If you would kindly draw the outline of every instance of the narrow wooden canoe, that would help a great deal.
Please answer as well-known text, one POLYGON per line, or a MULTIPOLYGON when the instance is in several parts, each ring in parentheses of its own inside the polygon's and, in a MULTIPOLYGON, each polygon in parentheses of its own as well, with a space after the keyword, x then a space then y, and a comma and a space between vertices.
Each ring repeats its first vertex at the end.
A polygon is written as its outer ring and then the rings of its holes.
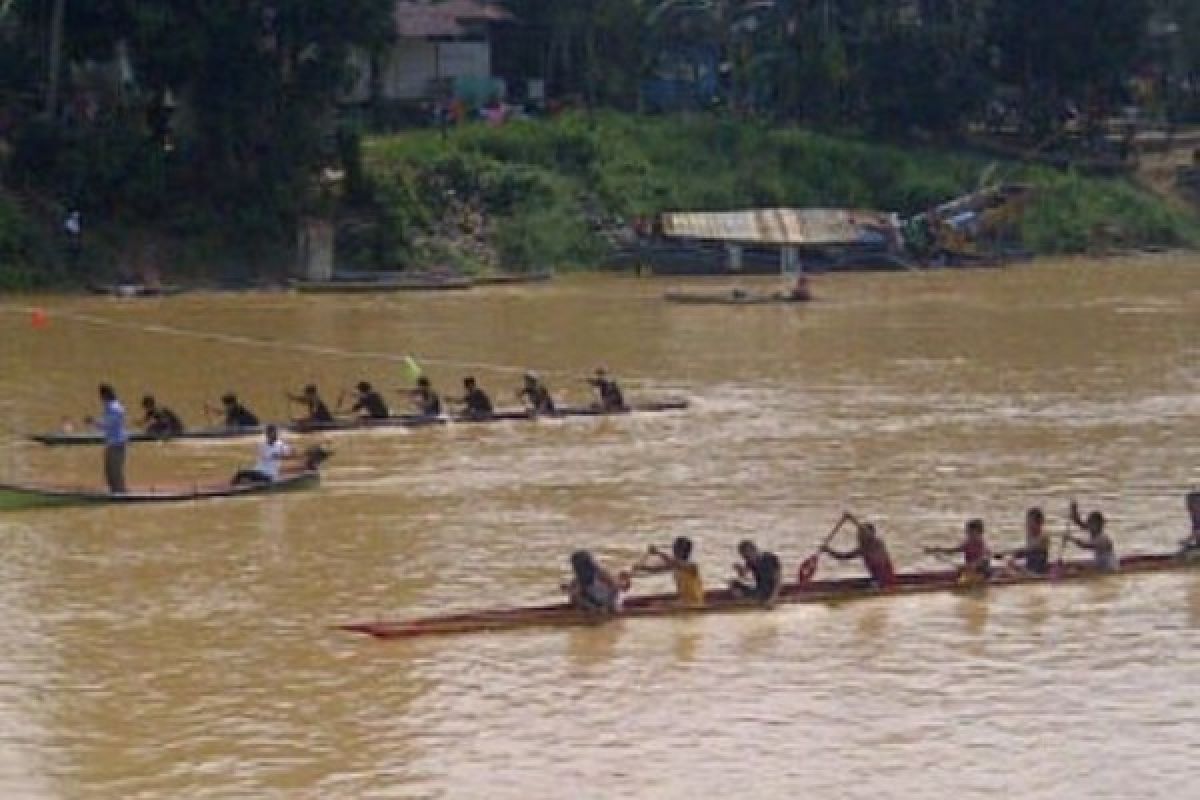
POLYGON ((400 279, 366 280, 292 281, 290 286, 301 293, 333 293, 337 294, 352 293, 356 294, 415 291, 447 291, 472 289, 475 284, 471 278, 460 276, 446 277, 417 277, 400 279))
MULTIPOLYGON (((693 608, 679 606, 673 594, 647 595, 627 598, 619 614, 605 615, 583 612, 565 603, 526 607, 466 612, 395 621, 382 620, 355 622, 337 625, 337 629, 385 639, 542 627, 573 627, 594 625, 615 619, 680 616, 762 610, 762 606, 732 596, 726 589, 707 591, 705 606, 693 608)), ((957 570, 905 573, 898 576, 898 586, 888 590, 877 589, 865 578, 814 581, 803 585, 788 584, 780 594, 779 604, 828 604, 867 598, 890 597, 934 592, 973 591, 1019 585, 1075 582, 1113 575, 1166 571, 1200 567, 1200 557, 1188 557, 1177 554, 1132 555, 1122 559, 1120 573, 1098 571, 1089 560, 1063 563, 1048 576, 1020 574, 1001 574, 983 584, 963 584, 957 570)))
MULTIPOLYGON (((536 415, 524 409, 499 410, 488 416, 401 414, 382 419, 370 419, 338 420, 332 423, 314 425, 295 423, 283 427, 292 434, 306 434, 365 431, 400 428, 418 428, 450 424, 480 424, 519 421, 529 421, 540 418, 565 418, 613 416, 686 410, 690 403, 685 399, 669 399, 659 401, 635 403, 622 410, 605 410, 596 406, 576 406, 562 407, 553 414, 536 415)), ((57 432, 32 434, 28 438, 46 445, 56 446, 77 445, 99 445, 103 443, 102 435, 95 431, 57 432)), ((188 430, 170 440, 210 440, 233 439, 262 434, 262 427, 244 428, 213 427, 188 430)), ((129 442, 168 441, 162 438, 139 432, 130 434, 129 442)))
POLYGON ((728 292, 713 293, 669 292, 663 295, 666 301, 678 304, 697 305, 755 305, 778 304, 794 304, 810 302, 812 298, 810 294, 795 295, 789 292, 778 292, 767 294, 745 292, 741 290, 733 290, 728 292))
POLYGON ((143 298, 164 297, 178 295, 185 291, 183 287, 172 285, 150 285, 137 283, 131 284, 89 284, 88 289, 91 293, 99 295, 108 295, 123 298, 143 298))
POLYGON ((0 510, 18 510, 41 508, 94 505, 160 503, 268 494, 312 488, 319 484, 319 472, 314 469, 284 475, 273 483, 233 486, 228 482, 186 485, 165 485, 145 488, 133 486, 127 493, 112 494, 103 489, 31 484, 12 484, 0 483, 0 510))

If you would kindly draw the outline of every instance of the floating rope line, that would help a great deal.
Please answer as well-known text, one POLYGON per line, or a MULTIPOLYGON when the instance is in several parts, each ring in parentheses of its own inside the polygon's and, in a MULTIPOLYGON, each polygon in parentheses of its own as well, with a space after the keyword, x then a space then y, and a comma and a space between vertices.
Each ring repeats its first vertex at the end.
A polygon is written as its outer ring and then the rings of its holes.
MULTIPOLYGON (((270 338, 224 333, 152 323, 134 323, 91 314, 66 311, 45 312, 39 308, 30 306, 0 305, 0 313, 30 316, 40 312, 55 320, 65 320, 102 327, 140 332, 161 334, 266 349, 347 358, 356 358, 406 364, 412 358, 422 364, 520 375, 532 371, 540 374, 578 377, 577 371, 556 370, 540 371, 521 366, 420 357, 407 353, 397 353, 378 351, 358 351, 303 342, 289 342, 270 338)), ((630 379, 623 382, 633 385, 655 388, 668 388, 673 385, 636 379, 630 379)))

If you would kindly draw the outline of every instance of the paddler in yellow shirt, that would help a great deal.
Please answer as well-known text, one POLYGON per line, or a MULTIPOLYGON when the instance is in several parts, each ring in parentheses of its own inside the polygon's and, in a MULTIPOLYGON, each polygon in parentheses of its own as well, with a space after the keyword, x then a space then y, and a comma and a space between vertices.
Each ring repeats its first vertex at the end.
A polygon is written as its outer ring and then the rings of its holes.
POLYGON ((693 544, 689 538, 681 536, 674 539, 670 554, 653 545, 649 547, 645 556, 634 568, 634 573, 651 574, 671 573, 674 580, 680 605, 692 608, 705 606, 705 592, 699 568, 691 559, 693 544), (650 559, 655 559, 655 563, 645 563, 650 559))

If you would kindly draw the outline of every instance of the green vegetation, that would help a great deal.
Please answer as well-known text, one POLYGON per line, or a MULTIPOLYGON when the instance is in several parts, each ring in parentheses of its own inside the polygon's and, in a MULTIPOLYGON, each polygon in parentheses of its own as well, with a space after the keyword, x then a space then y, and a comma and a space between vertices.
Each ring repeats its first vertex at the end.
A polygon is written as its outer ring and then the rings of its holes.
POLYGON ((428 253, 413 247, 421 231, 441 229, 465 207, 477 209, 488 219, 488 234, 504 265, 513 268, 595 264, 607 250, 603 234, 616 221, 667 210, 713 210, 768 206, 873 208, 915 213, 978 187, 981 180, 999 178, 1033 183, 1039 190, 1022 226, 1026 244, 1039 252, 1081 252, 1095 245, 1195 244, 1199 239, 1196 221, 1121 179, 1100 179, 992 161, 984 157, 834 137, 791 127, 780 128, 702 115, 648 118, 612 113, 570 114, 551 121, 517 121, 501 127, 470 126, 447 133, 419 132, 370 139, 364 147, 366 179, 381 220, 376 245, 384 263, 413 259, 435 263, 447 252, 428 253))

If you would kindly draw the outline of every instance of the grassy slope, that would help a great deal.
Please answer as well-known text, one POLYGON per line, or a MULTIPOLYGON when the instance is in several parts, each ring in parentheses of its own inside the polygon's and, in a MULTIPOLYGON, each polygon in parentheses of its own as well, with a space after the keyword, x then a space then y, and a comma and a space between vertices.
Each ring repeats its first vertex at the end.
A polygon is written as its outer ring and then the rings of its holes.
POLYGON ((983 157, 841 139, 792 128, 770 128, 707 117, 639 117, 601 113, 567 116, 551 121, 518 121, 496 129, 478 125, 451 131, 444 139, 436 130, 370 139, 366 144, 365 165, 389 224, 403 239, 444 215, 448 188, 456 198, 473 197, 486 210, 502 260, 511 267, 593 263, 605 248, 594 232, 597 220, 676 209, 722 209, 766 206, 875 208, 913 213, 977 187, 982 176, 1032 182, 1040 190, 1022 225, 1026 245, 1038 252, 1080 252, 1095 244, 1098 236, 1127 245, 1195 245, 1200 243, 1200 223, 1123 180, 1093 179, 1046 169, 996 163, 983 157))

